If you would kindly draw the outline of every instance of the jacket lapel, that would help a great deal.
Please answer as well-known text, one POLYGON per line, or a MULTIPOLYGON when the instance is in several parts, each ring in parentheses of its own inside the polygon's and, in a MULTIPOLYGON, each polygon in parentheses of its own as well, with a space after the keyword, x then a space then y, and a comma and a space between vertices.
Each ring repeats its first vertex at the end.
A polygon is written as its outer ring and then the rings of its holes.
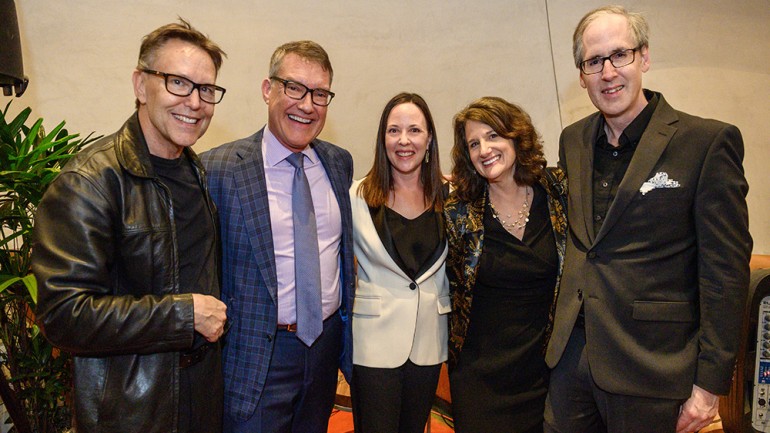
POLYGON ((381 243, 387 254, 398 266, 401 270, 405 267, 403 262, 395 247, 389 228, 386 221, 385 206, 381 206, 377 208, 370 208, 367 206, 374 228, 377 233, 381 243))
POLYGON ((277 303, 277 281, 273 241, 271 231, 269 208, 262 151, 262 131, 254 136, 254 141, 247 151, 238 154, 242 161, 234 168, 234 181, 251 247, 257 263, 267 262, 268 266, 259 266, 259 271, 267 285, 268 290, 273 301, 277 303))
POLYGON ((569 219, 573 231, 584 245, 591 245, 594 239, 593 222, 593 166, 595 137, 600 124, 600 117, 598 114, 584 124, 580 139, 581 144, 577 154, 573 156, 578 161, 567 161, 569 167, 576 167, 578 170, 571 170, 572 173, 578 172, 579 181, 574 184, 570 183, 569 193, 574 199, 569 200, 569 206, 574 208, 574 214, 571 207, 568 211, 570 215, 575 217, 569 219))
POLYGON ((352 216, 349 190, 352 183, 352 168, 347 168, 341 151, 335 149, 332 145, 315 139, 311 144, 323 166, 329 179, 340 209, 341 217, 341 230, 342 236, 340 252, 341 259, 340 270, 341 291, 344 307, 348 298, 352 301, 353 286, 355 278, 353 277, 352 236, 352 216), (350 269, 346 272, 346 267, 350 269))
POLYGON ((652 176, 654 168, 678 128, 672 125, 678 121, 678 117, 673 109, 667 103, 661 95, 655 111, 642 137, 626 172, 620 184, 616 195, 608 211, 601 229, 594 240, 594 244, 598 243, 612 228, 617 222, 633 198, 638 194, 642 184, 652 176))
POLYGON ((488 191, 485 190, 484 194, 476 200, 467 204, 467 214, 464 222, 466 231, 462 234, 465 247, 465 269, 473 271, 466 276, 466 290, 471 295, 475 284, 475 279, 478 265, 482 251, 484 238, 484 232, 483 221, 488 195, 488 191))
POLYGON ((319 157, 329 179, 334 193, 342 212, 342 218, 345 219, 350 212, 349 195, 349 190, 352 179, 345 179, 346 170, 344 168, 331 153, 331 147, 317 140, 312 143, 312 147, 319 157))

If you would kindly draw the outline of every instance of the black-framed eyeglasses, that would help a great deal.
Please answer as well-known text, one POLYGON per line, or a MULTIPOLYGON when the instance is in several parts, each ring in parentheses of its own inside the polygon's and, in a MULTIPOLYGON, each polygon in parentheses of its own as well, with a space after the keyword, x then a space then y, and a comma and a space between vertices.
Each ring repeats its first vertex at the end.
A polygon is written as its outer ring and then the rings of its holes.
POLYGON ((300 83, 275 76, 271 76, 269 79, 278 81, 282 83, 284 88, 284 93, 289 97, 296 100, 302 100, 309 92, 311 95, 311 100, 313 104, 320 106, 328 106, 335 95, 335 93, 325 89, 311 89, 300 83))
POLYGON ((605 63, 608 59, 614 68, 620 68, 628 65, 634 62, 635 58, 635 52, 642 47, 637 47, 635 48, 627 49, 618 51, 608 56, 598 56, 584 61, 580 63, 580 68, 583 73, 587 75, 599 73, 603 71, 605 63))
POLYGON ((176 96, 185 97, 191 95, 194 90, 198 89, 200 99, 205 102, 212 104, 217 104, 222 101, 226 89, 212 84, 199 84, 181 76, 163 72, 147 69, 141 69, 142 72, 163 77, 165 81, 165 87, 168 92, 176 96))

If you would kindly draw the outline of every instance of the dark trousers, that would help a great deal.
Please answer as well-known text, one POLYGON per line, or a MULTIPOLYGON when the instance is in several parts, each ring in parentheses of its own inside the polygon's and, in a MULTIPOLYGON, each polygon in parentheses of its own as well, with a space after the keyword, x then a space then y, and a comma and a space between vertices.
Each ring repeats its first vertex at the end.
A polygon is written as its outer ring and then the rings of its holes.
POLYGON ((216 433, 222 431, 223 402, 223 385, 220 344, 216 343, 205 355, 200 361, 180 370, 179 416, 178 429, 180 433, 216 433))
POLYGON ((336 393, 340 353, 342 348, 343 325, 338 312, 325 321, 322 335, 309 347, 305 346, 293 332, 278 330, 265 385, 254 414, 247 421, 239 422, 225 414, 224 431, 230 433, 327 433, 328 422, 333 406, 336 393))
MULTIPOLYGON (((548 395, 546 401, 544 429, 546 433, 605 433, 609 432, 638 433, 674 433, 682 400, 638 397, 609 393, 599 388, 593 380, 585 347, 586 343, 585 330, 577 326, 573 331, 565 351, 556 367, 552 370, 548 395)), ((622 374, 623 366, 618 366, 618 374, 622 374)))
POLYGON ((423 433, 434 399, 442 364, 427 366, 419 366, 408 360, 402 366, 395 368, 373 368, 356 365, 353 366, 353 377, 351 391, 355 429, 355 433, 423 433))

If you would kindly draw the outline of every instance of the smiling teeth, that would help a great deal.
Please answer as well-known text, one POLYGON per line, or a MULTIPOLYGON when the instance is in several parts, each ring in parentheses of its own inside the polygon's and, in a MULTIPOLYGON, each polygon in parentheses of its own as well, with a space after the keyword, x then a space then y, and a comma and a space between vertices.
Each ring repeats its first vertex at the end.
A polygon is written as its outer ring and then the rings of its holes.
POLYGON ((175 118, 185 123, 189 124, 193 124, 197 123, 197 121, 199 120, 180 115, 174 115, 175 118))
POLYGON ((403 151, 395 153, 399 156, 409 156, 414 155, 415 152, 409 151, 403 151))
POLYGON ((606 94, 612 94, 617 92, 621 90, 625 86, 619 86, 617 87, 612 89, 606 90, 603 92, 606 94))
POLYGON ((289 118, 296 121, 304 124, 308 124, 311 123, 311 120, 299 117, 295 115, 289 115, 289 118))
POLYGON ((486 166, 490 165, 500 159, 500 156, 497 156, 493 158, 482 162, 482 165, 486 166))

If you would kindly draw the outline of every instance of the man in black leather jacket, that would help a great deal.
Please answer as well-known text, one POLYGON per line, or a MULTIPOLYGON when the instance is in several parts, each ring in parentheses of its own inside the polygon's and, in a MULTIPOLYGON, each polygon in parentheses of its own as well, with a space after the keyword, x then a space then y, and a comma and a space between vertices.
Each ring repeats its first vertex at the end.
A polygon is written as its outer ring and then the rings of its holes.
POLYGON ((32 266, 40 288, 36 315, 47 338, 59 347, 74 354, 74 401, 75 427, 78 432, 221 432, 222 384, 219 340, 226 330, 226 307, 219 299, 219 248, 217 212, 209 197, 201 163, 190 147, 202 136, 225 89, 214 85, 225 52, 184 20, 158 28, 144 38, 133 80, 137 109, 119 131, 93 144, 70 161, 47 191, 36 213, 36 237, 32 266))

